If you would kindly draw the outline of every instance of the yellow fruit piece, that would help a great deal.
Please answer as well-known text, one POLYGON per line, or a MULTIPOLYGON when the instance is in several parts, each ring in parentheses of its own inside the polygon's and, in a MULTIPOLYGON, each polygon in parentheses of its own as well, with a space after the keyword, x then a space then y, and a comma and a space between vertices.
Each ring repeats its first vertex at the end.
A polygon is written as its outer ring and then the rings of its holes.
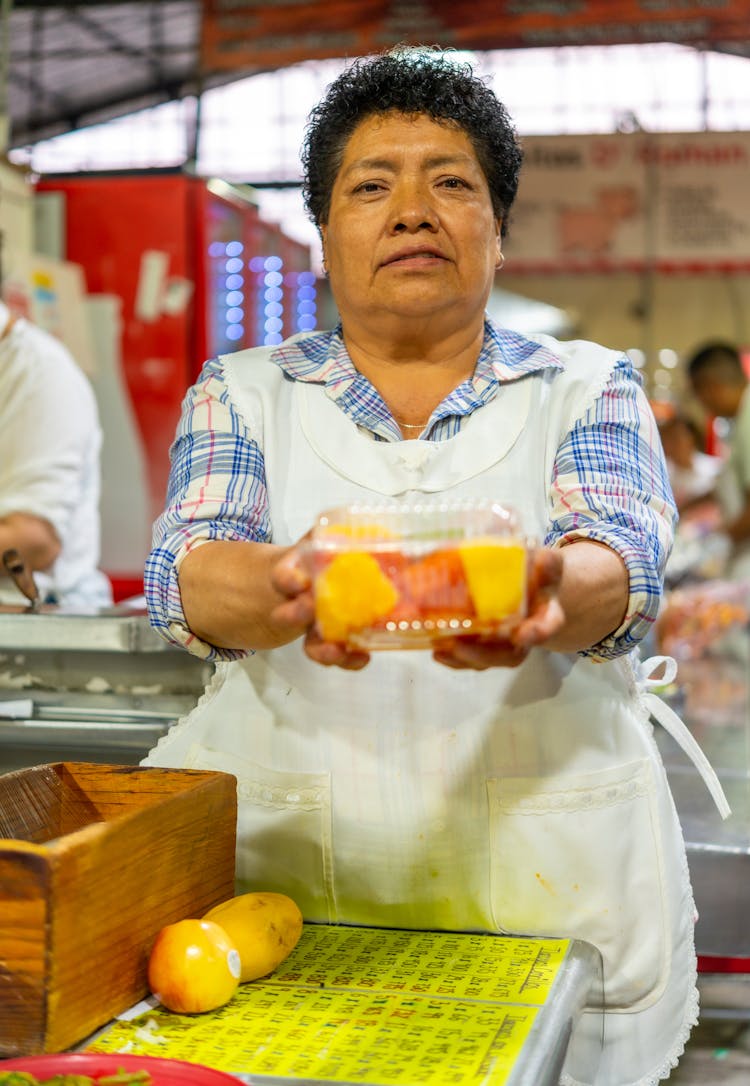
POLYGON ((222 927, 238 948, 241 965, 240 982, 247 982, 267 975, 286 959, 298 942, 302 932, 303 919, 300 910, 294 901, 286 895, 273 892, 252 892, 237 896, 214 907, 203 917, 222 927))
POLYGON ((186 919, 162 928, 157 935, 149 956, 148 971, 148 983, 151 991, 166 1008, 178 1013, 197 1013, 212 1010, 227 1003, 235 992, 240 981, 240 957, 237 947, 222 927, 205 919, 186 919))
POLYGON ((519 611, 524 603, 526 587, 526 549, 520 544, 499 542, 479 538, 460 545, 458 548, 471 597, 480 622, 497 622, 519 611))
POLYGON ((364 628, 390 613, 400 596, 393 583, 382 570, 373 556, 367 553, 354 551, 336 555, 318 576, 315 585, 316 620, 320 634, 327 641, 344 642, 351 631, 364 628))

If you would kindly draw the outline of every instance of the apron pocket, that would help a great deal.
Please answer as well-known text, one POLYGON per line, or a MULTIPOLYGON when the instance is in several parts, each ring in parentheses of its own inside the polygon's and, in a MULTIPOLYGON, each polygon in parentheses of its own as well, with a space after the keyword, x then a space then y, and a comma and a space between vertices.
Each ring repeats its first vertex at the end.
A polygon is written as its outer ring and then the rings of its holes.
POLYGON ((578 938, 592 943, 602 953, 607 1010, 639 1010, 657 1000, 667 981, 669 962, 667 911, 654 782, 649 761, 638 761, 590 774, 541 778, 488 779, 491 848, 490 877, 491 906, 498 929, 521 934, 578 938))
POLYGON ((185 760, 185 768, 222 770, 237 777, 238 813, 236 863, 237 893, 265 890, 285 893, 295 901, 308 921, 331 923, 337 920, 333 887, 330 776, 326 773, 281 772, 268 769, 234 754, 228 756, 193 743, 185 760))

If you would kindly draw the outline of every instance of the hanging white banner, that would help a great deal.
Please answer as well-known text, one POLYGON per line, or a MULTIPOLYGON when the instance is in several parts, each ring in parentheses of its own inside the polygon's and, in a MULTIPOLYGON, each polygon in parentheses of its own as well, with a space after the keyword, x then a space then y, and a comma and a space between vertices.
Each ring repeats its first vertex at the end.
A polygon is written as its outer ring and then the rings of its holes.
POLYGON ((713 132, 707 133, 531 137, 524 140, 525 160, 505 250, 513 273, 639 271, 650 267, 662 272, 750 272, 750 132, 713 132))

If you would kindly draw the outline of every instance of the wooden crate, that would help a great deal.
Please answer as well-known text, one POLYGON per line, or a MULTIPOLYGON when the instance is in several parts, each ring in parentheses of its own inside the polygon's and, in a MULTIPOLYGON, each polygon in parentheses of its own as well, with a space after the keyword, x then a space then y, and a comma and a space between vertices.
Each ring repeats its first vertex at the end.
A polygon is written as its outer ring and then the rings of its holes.
POLYGON ((147 994, 147 960, 158 929, 181 918, 202 916, 210 907, 233 896, 237 802, 235 777, 217 772, 63 762, 0 775, 0 1056, 55 1052, 71 1047, 147 994))

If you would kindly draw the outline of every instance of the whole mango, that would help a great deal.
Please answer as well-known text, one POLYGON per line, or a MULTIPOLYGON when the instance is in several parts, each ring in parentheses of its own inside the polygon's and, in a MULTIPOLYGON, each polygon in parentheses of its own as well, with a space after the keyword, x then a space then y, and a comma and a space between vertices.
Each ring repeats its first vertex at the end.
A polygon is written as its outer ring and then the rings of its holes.
POLYGON ((222 927, 205 919, 185 919, 166 926, 159 931, 151 949, 148 964, 148 980, 150 989, 165 1007, 177 1013, 190 1014, 213 1010, 227 1003, 235 992, 240 981, 240 960, 238 949, 222 927))
POLYGON ((243 894, 230 899, 212 908, 204 917, 220 925, 238 949, 241 963, 240 982, 247 982, 268 975, 286 959, 298 942, 302 932, 303 918, 299 908, 293 900, 284 894, 260 891, 243 894))

